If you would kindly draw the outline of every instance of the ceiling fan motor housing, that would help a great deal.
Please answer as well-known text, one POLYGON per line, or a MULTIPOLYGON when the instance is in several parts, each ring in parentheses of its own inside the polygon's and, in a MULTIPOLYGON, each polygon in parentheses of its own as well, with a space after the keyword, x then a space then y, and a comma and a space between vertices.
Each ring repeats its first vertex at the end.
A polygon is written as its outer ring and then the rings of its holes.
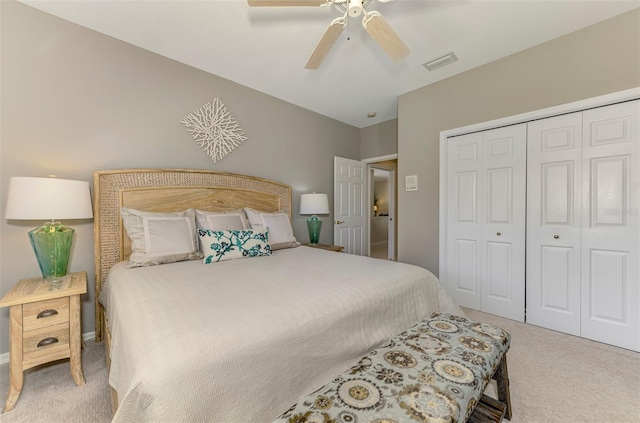
POLYGON ((348 5, 349 15, 352 17, 356 17, 360 16, 363 10, 363 0, 349 0, 349 7, 348 5))
POLYGON ((362 13, 366 13, 369 7, 373 4, 375 0, 334 0, 333 4, 338 11, 343 14, 347 14, 351 17, 359 17, 362 13))

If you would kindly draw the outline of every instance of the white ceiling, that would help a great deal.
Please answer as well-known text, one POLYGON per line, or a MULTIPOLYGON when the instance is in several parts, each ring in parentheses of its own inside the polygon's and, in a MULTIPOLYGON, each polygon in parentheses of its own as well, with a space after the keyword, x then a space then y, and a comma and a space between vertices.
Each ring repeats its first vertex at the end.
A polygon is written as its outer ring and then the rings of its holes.
POLYGON ((53 0, 41 1, 21 0, 26 4, 92 29, 357 127, 364 127, 397 117, 397 96, 612 17, 640 6, 640 1, 613 1, 551 0, 517 1, 456 0, 418 1, 399 0, 389 3, 375 2, 372 8, 381 12, 412 52, 405 60, 397 63, 391 61, 361 26, 361 17, 350 19, 350 42, 346 38, 346 29, 318 71, 303 68, 329 23, 341 14, 333 7, 288 7, 250 8, 244 0, 174 1, 112 1, 99 0, 65 1, 53 0), (421 65, 451 51, 458 55, 459 61, 431 73, 421 65), (377 112, 377 118, 367 118, 367 112, 377 112))

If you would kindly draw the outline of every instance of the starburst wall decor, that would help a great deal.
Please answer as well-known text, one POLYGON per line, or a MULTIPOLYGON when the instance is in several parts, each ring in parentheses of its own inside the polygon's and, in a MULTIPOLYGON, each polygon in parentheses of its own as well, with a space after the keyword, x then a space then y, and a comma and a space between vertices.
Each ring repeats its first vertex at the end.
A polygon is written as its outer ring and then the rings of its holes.
POLYGON ((233 117, 229 113, 223 103, 216 97, 212 103, 206 103, 203 107, 186 117, 181 122, 191 134, 194 139, 211 159, 215 163, 223 158, 230 153, 238 146, 248 139, 233 117))

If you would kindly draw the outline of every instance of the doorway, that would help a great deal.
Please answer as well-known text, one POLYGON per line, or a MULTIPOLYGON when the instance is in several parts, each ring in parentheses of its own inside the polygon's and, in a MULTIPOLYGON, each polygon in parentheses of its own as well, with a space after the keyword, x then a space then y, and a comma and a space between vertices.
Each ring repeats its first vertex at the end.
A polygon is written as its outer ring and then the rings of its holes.
POLYGON ((379 161, 368 161, 370 174, 369 183, 370 214, 369 225, 369 244, 370 257, 391 260, 396 260, 396 242, 397 224, 396 220, 397 210, 396 181, 397 159, 386 159, 379 161))

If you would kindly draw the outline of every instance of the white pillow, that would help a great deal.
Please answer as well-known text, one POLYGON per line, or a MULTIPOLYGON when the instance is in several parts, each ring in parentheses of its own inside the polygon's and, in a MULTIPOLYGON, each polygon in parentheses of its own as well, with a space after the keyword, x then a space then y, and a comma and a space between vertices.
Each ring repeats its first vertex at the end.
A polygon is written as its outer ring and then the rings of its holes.
POLYGON ((128 267, 141 267, 201 258, 198 247, 195 219, 195 212, 192 208, 181 212, 161 213, 149 212, 126 208, 121 208, 121 214, 126 232, 131 241, 131 252, 128 267))
POLYGON ((220 212, 215 212, 199 210, 195 210, 196 214, 196 221, 198 229, 223 230, 243 230, 250 229, 249 223, 247 221, 243 210, 220 212))
POLYGON ((250 208, 245 208, 248 220, 252 228, 268 228, 269 232, 269 242, 272 251, 288 248, 296 247, 300 245, 294 237, 289 216, 285 211, 281 211, 272 213, 256 211, 250 208))

